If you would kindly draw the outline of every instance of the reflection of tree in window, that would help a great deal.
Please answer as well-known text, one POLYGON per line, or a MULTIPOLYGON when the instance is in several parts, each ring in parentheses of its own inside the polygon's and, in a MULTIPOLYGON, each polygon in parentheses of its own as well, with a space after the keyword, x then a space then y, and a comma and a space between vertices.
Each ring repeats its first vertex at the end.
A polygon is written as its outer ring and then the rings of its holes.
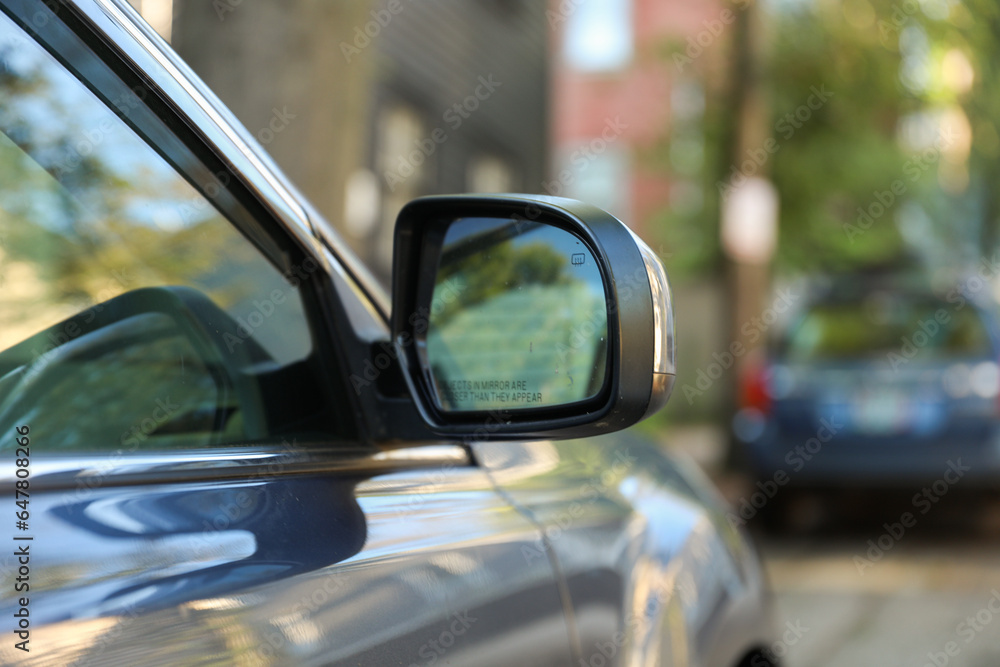
MULTIPOLYGON (((153 285, 193 285, 235 318, 248 316, 257 300, 277 289, 287 296, 282 307, 286 316, 302 318, 301 304, 277 271, 200 193, 88 89, 5 18, 0 17, 0 235, 0 311, 4 312, 0 336, 0 351, 63 319, 129 290, 153 285)), ((279 327, 275 318, 254 333, 279 359, 299 358, 308 345, 299 327, 279 327)), ((121 92, 103 91, 117 108, 138 108, 142 100, 123 87, 121 92)))

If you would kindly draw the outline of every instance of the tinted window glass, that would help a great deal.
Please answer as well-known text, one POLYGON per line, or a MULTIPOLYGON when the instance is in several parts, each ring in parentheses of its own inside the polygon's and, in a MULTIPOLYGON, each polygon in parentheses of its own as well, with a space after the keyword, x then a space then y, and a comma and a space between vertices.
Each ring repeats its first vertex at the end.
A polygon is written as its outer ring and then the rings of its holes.
POLYGON ((211 191, 197 189, 119 117, 143 105, 141 91, 99 90, 110 102, 110 107, 8 18, 0 15, 0 248, 0 446, 13 445, 12 426, 29 421, 36 441, 50 449, 96 450, 215 445, 266 437, 275 426, 267 421, 254 375, 292 367, 311 353, 312 341, 298 280, 284 276, 217 208, 228 212, 234 198, 224 195, 225 176, 211 191))
POLYGON ((815 306, 806 313, 789 335, 787 353, 789 359, 795 361, 830 359, 872 358, 899 352, 908 342, 917 349, 916 356, 923 359, 986 356, 991 354, 991 342, 978 313, 970 307, 956 309, 954 305, 939 301, 890 298, 873 298, 858 302, 828 303, 815 306))

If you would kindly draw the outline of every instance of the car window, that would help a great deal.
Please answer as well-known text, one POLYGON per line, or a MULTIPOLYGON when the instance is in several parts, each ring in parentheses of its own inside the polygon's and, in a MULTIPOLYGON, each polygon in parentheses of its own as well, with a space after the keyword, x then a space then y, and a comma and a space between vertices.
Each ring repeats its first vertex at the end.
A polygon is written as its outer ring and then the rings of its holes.
POLYGON ((818 304, 809 309, 788 336, 787 356, 790 361, 802 361, 884 357, 890 353, 898 353, 909 341, 917 358, 928 360, 944 358, 990 356, 992 343, 979 315, 972 307, 958 310, 943 302, 920 299, 868 299, 859 301, 818 304))
POLYGON ((26 422, 48 450, 108 450, 229 444, 265 437, 279 426, 268 417, 258 376, 278 374, 311 355, 313 345, 299 278, 284 274, 225 217, 237 206, 221 194, 228 179, 220 174, 214 187, 197 188, 124 120, 130 109, 142 107, 142 89, 97 89, 83 83, 8 17, 0 15, 0 240, 0 447, 13 445, 13 426, 26 422))

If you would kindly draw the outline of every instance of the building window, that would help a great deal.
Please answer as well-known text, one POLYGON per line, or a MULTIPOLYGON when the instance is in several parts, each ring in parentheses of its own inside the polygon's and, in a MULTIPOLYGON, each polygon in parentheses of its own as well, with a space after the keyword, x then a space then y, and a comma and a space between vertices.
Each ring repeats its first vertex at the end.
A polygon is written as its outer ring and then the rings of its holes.
POLYGON ((626 67, 633 57, 632 0, 590 0, 577 6, 568 18, 563 45, 564 56, 569 66, 582 71, 598 72, 619 70, 626 67))

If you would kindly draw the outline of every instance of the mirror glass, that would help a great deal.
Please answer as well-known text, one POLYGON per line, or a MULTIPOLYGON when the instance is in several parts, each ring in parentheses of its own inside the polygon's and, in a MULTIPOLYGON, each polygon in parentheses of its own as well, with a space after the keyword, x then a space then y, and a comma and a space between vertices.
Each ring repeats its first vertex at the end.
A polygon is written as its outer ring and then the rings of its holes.
POLYGON ((578 402, 598 395, 604 383, 607 363, 607 304, 600 268, 588 246, 574 234, 544 223, 498 218, 463 218, 453 221, 446 232, 430 310, 425 356, 440 407, 446 411, 500 410, 548 407, 578 402))

